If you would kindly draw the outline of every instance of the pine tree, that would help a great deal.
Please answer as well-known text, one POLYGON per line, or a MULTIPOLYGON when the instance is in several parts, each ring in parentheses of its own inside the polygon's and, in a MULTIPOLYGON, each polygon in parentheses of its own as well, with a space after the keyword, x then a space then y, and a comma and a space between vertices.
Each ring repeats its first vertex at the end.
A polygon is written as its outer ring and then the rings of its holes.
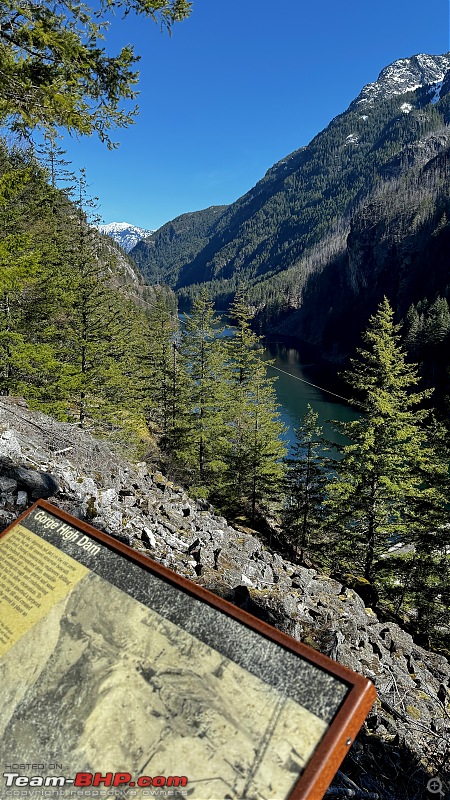
POLYGON ((108 433, 124 430, 145 433, 143 411, 135 390, 134 351, 139 335, 145 335, 145 320, 125 292, 120 289, 113 248, 106 248, 99 235, 89 224, 85 211, 85 180, 81 178, 78 207, 73 205, 66 194, 48 184, 48 174, 36 161, 31 151, 9 153, 0 143, 0 388, 4 393, 23 395, 31 406, 82 425, 89 424, 108 433))
POLYGON ((0 6, 0 54, 2 79, 0 89, 0 120, 10 124, 13 130, 28 133, 33 127, 39 127, 53 135, 59 126, 82 135, 90 135, 94 132, 110 147, 114 146, 109 137, 109 129, 130 125, 137 109, 126 110, 121 104, 136 97, 134 87, 139 77, 134 66, 138 58, 129 44, 115 56, 102 45, 109 24, 105 19, 120 9, 125 17, 130 11, 159 22, 170 30, 174 23, 185 18, 190 13, 190 3, 183 0, 101 0, 91 9, 87 3, 79 3, 74 0, 56 0, 51 4, 39 2, 28 5, 12 0, 0 6))
POLYGON ((149 419, 158 427, 162 434, 166 434, 173 423, 174 405, 173 391, 174 353, 178 323, 176 317, 169 306, 167 294, 159 289, 148 304, 147 313, 146 335, 142 340, 142 346, 137 354, 137 358, 139 362, 139 390, 143 399, 149 419))
POLYGON ((64 365, 63 381, 69 397, 67 416, 83 427, 115 427, 119 410, 130 404, 130 397, 134 402, 133 375, 128 368, 133 361, 134 337, 129 334, 136 329, 133 323, 134 307, 112 284, 115 268, 113 251, 105 255, 101 238, 91 223, 91 202, 88 197, 85 174, 82 170, 79 180, 78 198, 69 220, 70 237, 61 293, 62 333, 61 359, 64 365))
POLYGON ((407 349, 411 356, 415 358, 417 357, 420 341, 421 332, 420 317, 416 307, 412 304, 409 308, 405 317, 404 336, 404 342, 407 349))
POLYGON ((307 411, 302 422, 296 430, 296 440, 291 457, 285 459, 286 473, 284 484, 285 507, 282 513, 283 528, 287 540, 295 549, 298 561, 302 564, 306 548, 312 554, 321 554, 324 545, 318 538, 323 519, 325 492, 327 477, 325 470, 324 442, 322 427, 317 425, 318 415, 308 403, 307 411))
POLYGON ((57 146, 55 136, 49 135, 45 135, 43 144, 37 149, 36 154, 39 161, 47 170, 50 186, 54 188, 61 184, 66 194, 70 194, 74 190, 76 185, 74 172, 68 168, 72 162, 66 160, 66 151, 62 148, 57 146))
POLYGON ((347 382, 358 394, 358 403, 364 413, 358 420, 338 424, 339 429, 350 439, 350 443, 342 448, 343 458, 334 465, 336 474, 329 484, 327 501, 330 529, 339 533, 339 539, 336 543, 336 554, 347 567, 363 575, 366 580, 373 581, 380 561, 393 541, 411 542, 411 529, 406 510, 412 510, 423 490, 421 469, 425 470, 430 454, 423 425, 428 412, 417 407, 432 392, 414 390, 419 380, 415 366, 407 363, 400 342, 399 326, 393 323, 393 310, 384 298, 364 335, 365 349, 358 350, 358 358, 351 361, 351 369, 346 375, 347 382))
POLYGON ((431 347, 435 347, 441 344, 446 338, 450 330, 450 313, 447 299, 439 296, 430 307, 427 314, 423 334, 426 344, 431 347))
POLYGON ((283 470, 282 458, 287 453, 281 437, 285 429, 279 417, 274 387, 274 379, 267 377, 267 365, 262 358, 263 350, 259 345, 260 339, 251 329, 250 324, 253 314, 245 300, 243 291, 239 291, 230 309, 230 314, 236 325, 235 334, 227 339, 226 347, 229 378, 229 402, 227 412, 227 450, 224 456, 225 466, 219 491, 225 508, 236 511, 245 501, 249 504, 251 520, 254 520, 258 504, 279 496, 283 470))
POLYGON ((177 362, 183 364, 187 377, 187 394, 184 414, 182 414, 182 424, 184 428, 184 438, 179 444, 178 461, 183 464, 191 482, 206 493, 212 488, 223 468, 223 452, 226 446, 224 417, 227 404, 224 343, 215 324, 214 309, 206 290, 202 290, 194 301, 192 312, 186 321, 183 329, 177 362))
POLYGON ((46 215, 49 188, 46 183, 44 175, 29 152, 7 154, 2 147, 0 187, 0 309, 0 362, 1 392, 8 394, 26 394, 30 401, 46 392, 49 386, 53 386, 58 368, 52 349, 46 342, 42 334, 42 319, 39 315, 50 273, 46 250, 39 234, 46 215))
POLYGON ((414 542, 414 550, 409 559, 409 570, 404 582, 403 608, 413 614, 416 629, 423 637, 427 645, 450 648, 450 566, 448 515, 448 498, 450 494, 450 452, 447 426, 433 420, 427 430, 427 450, 421 466, 421 490, 416 496, 407 516, 411 536, 414 542))

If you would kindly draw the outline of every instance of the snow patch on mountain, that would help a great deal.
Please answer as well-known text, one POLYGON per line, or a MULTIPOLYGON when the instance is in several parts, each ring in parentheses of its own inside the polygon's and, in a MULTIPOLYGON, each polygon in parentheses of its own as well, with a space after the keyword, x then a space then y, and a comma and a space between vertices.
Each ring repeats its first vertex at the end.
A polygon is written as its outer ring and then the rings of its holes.
POLYGON ((434 55, 420 54, 407 58, 397 60, 383 69, 375 82, 366 85, 350 107, 354 107, 363 103, 371 103, 380 98, 386 98, 412 91, 422 86, 430 84, 436 84, 442 81, 446 72, 450 69, 450 52, 442 55, 434 55))
POLYGON ((98 226, 98 230, 102 233, 107 235, 114 239, 127 253, 141 240, 152 234, 153 230, 146 229, 139 227, 127 222, 114 222, 106 224, 102 224, 98 226))
POLYGON ((400 109, 404 114, 408 114, 412 111, 413 107, 410 103, 405 102, 400 107, 400 109))

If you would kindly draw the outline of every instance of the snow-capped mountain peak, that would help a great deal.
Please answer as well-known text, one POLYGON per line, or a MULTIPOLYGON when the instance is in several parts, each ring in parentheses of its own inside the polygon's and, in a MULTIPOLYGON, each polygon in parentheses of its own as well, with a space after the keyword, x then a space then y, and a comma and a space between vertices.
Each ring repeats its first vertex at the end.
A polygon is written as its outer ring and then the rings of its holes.
POLYGON ((102 224, 98 226, 100 232, 109 236, 115 240, 127 253, 140 241, 153 233, 153 230, 146 229, 139 227, 127 222, 111 222, 113 223, 102 224))
POLYGON ((419 54, 411 57, 397 60, 383 69, 375 82, 366 85, 351 106, 372 102, 381 97, 389 97, 402 94, 430 84, 437 84, 442 81, 445 74, 450 68, 450 52, 442 55, 419 54))

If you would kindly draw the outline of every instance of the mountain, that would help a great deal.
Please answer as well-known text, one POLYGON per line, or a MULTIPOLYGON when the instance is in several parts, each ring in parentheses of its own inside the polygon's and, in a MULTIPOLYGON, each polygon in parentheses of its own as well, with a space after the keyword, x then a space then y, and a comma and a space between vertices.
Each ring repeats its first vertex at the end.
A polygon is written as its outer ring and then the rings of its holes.
MULTIPOLYGON (((337 234, 321 244, 310 259, 311 265, 306 280, 294 267, 278 276, 279 290, 298 296, 297 307, 285 308, 266 322, 271 329, 318 345, 325 357, 341 359, 353 350, 361 332, 383 296, 387 296, 397 313, 397 320, 405 319, 411 306, 422 304, 422 318, 426 313, 423 303, 432 306, 438 298, 450 300, 450 192, 450 127, 419 140, 415 147, 407 148, 403 153, 403 162, 395 157, 389 166, 389 179, 379 185, 353 213, 344 236, 337 234)), ((433 360, 438 354, 438 345, 445 339, 448 345, 448 329, 434 341, 433 360)), ((433 386, 446 376, 445 368, 440 375, 431 376, 433 386)), ((274 282, 270 291, 277 291, 274 282)))
POLYGON ((150 282, 163 282, 173 286, 177 284, 180 272, 185 263, 196 257, 208 243, 212 226, 228 206, 213 206, 204 210, 184 214, 167 223, 157 230, 137 243, 130 254, 136 264, 150 282))
POLYGON ((366 85, 344 113, 339 115, 308 144, 275 164, 249 192, 229 206, 189 215, 190 224, 179 237, 176 233, 181 216, 152 235, 150 248, 139 244, 139 266, 146 277, 168 282, 178 293, 182 303, 190 301, 198 283, 207 283, 219 306, 225 304, 242 281, 248 286, 249 296, 257 308, 261 328, 274 327, 320 344, 328 336, 327 352, 338 358, 354 347, 354 336, 340 329, 330 334, 330 324, 340 324, 339 310, 357 302, 357 314, 352 314, 349 327, 363 329, 374 306, 387 290, 395 292, 391 300, 401 314, 410 303, 418 303, 431 285, 434 291, 448 292, 446 278, 436 275, 431 281, 429 257, 419 260, 411 249, 417 246, 422 254, 434 252, 436 237, 432 232, 445 210, 445 198, 450 192, 447 164, 450 114, 450 53, 438 56, 422 54, 399 60, 383 69, 376 82, 366 85), (384 247, 383 268, 371 273, 366 264, 375 263, 384 247), (367 245, 363 258, 358 243, 363 237, 367 245), (432 194, 425 196, 421 182, 426 180, 432 194), (407 269, 408 257, 414 264, 414 279, 407 269), (405 240, 406 263, 400 255, 405 240))
POLYGON ((402 94, 415 90, 423 86, 440 82, 450 66, 449 53, 439 56, 422 54, 398 60, 383 69, 375 82, 366 85, 356 99, 350 106, 350 108, 366 102, 370 104, 380 98, 385 98, 402 94))
POLYGON ((114 222, 106 224, 102 224, 98 226, 98 230, 102 233, 107 235, 114 239, 127 253, 131 251, 139 241, 145 237, 150 235, 152 231, 138 227, 130 223, 124 222, 114 222))

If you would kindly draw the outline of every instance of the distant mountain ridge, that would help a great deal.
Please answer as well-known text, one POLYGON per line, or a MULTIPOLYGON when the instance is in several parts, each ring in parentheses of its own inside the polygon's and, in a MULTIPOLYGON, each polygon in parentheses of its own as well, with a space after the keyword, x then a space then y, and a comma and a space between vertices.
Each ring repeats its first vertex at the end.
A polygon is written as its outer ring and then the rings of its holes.
POLYGON ((228 300, 242 281, 250 287, 250 293, 257 306, 280 305, 279 297, 271 297, 270 280, 288 270, 295 270, 307 277, 308 268, 302 261, 336 228, 348 228, 350 217, 358 203, 372 192, 380 180, 385 180, 394 160, 403 160, 403 152, 414 147, 423 139, 446 126, 450 118, 446 75, 450 69, 450 54, 434 56, 422 54, 400 60, 382 70, 377 81, 366 86, 345 112, 339 115, 306 146, 292 153, 270 168, 254 188, 231 205, 185 215, 165 225, 130 253, 147 279, 166 282, 187 299, 192 295, 191 287, 206 282, 220 305, 228 300), (177 234, 179 220, 190 219, 181 236, 177 234))
POLYGON ((214 223, 220 218, 227 206, 213 206, 203 210, 184 214, 167 223, 147 237, 138 242, 130 254, 138 267, 143 273, 149 282, 164 282, 173 287, 177 285, 180 272, 186 262, 195 257, 208 244, 214 223))
MULTIPOLYGON (((206 284, 218 308, 225 308, 239 285, 245 285, 260 331, 284 333, 317 346, 324 357, 341 362, 359 343, 360 335, 384 294, 390 301, 400 322, 408 314, 416 326, 432 326, 426 316, 450 304, 450 53, 435 56, 422 54, 397 61, 383 69, 376 81, 364 87, 356 99, 307 145, 277 162, 253 188, 231 205, 180 216, 137 246, 131 254, 148 280, 167 282, 177 292, 182 308, 189 305, 201 285, 206 284)), ((430 374, 430 384, 435 386, 450 366, 442 355, 430 374)), ((439 329, 439 352, 450 346, 445 318, 439 329)), ((419 361, 425 347, 417 334, 414 345, 419 361)), ((450 380, 441 390, 450 392, 450 380)))
POLYGON ((98 231, 111 237, 128 253, 133 249, 140 240, 150 235, 154 231, 139 227, 127 222, 111 222, 113 223, 102 224, 98 226, 98 231))

